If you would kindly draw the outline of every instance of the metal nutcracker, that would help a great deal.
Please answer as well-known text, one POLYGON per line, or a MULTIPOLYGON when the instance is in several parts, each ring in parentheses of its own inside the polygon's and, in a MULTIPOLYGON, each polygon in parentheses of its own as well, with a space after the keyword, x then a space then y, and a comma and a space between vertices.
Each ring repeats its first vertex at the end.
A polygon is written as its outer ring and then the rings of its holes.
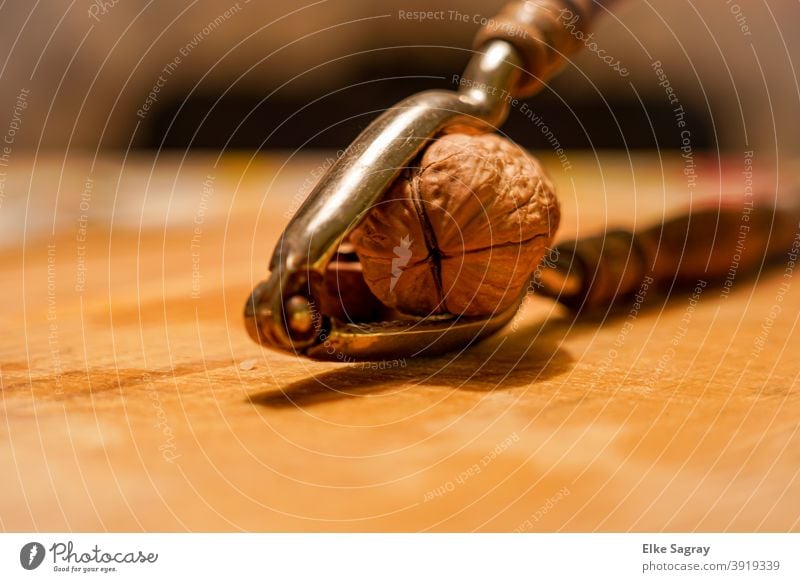
MULTIPOLYGON (((426 91, 403 100, 376 119, 329 169, 291 220, 279 240, 271 260, 269 278, 254 289, 245 306, 245 322, 249 335, 263 346, 315 359, 344 360, 429 356, 465 347, 498 331, 512 319, 524 295, 510 308, 486 317, 443 316, 407 317, 385 308, 372 295, 364 283, 357 257, 345 240, 348 234, 431 139, 448 132, 490 132, 503 123, 509 111, 509 95, 520 99, 535 94, 568 57, 582 46, 575 29, 584 33, 611 2, 592 0, 530 0, 510 3, 477 34, 473 56, 456 91, 426 91)), ((722 276, 727 264, 721 256, 735 244, 737 214, 714 210, 680 217, 641 233, 617 231, 557 246, 557 260, 545 262, 536 272, 534 283, 539 293, 553 298, 576 310, 599 310, 636 289, 646 276, 661 286, 722 276), (718 234, 713 242, 708 239, 709 226, 718 234), (680 250, 691 247, 692 259, 680 250)), ((786 242, 768 238, 750 246, 753 262, 761 251, 773 250, 786 242)), ((773 211, 760 211, 758 221, 775 220, 773 211)))

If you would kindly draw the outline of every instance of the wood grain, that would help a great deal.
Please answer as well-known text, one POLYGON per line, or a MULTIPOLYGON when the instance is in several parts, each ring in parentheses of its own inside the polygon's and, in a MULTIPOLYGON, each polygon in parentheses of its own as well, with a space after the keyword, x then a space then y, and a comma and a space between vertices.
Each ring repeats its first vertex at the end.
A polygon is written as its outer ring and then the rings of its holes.
MULTIPOLYGON (((621 314, 594 321, 573 321, 563 308, 534 297, 508 330, 459 356, 413 361, 385 369, 312 362, 262 350, 247 338, 240 314, 249 289, 264 275, 274 240, 328 156, 193 156, 14 158, 0 212, 0 266, 5 294, 0 310, 0 381, 2 398, 0 527, 4 530, 511 531, 783 531, 800 529, 800 361, 797 357, 800 283, 779 267, 736 282, 728 296, 709 286, 692 306, 688 293, 647 297, 635 321, 621 314)), ((571 170, 545 159, 561 195, 564 221, 559 239, 662 219, 691 201, 742 192, 741 159, 699 160, 699 184, 688 189, 679 157, 571 155, 571 170)), ((774 161, 758 160, 757 190, 771 194, 778 190, 774 161)), ((781 163, 781 175, 796 174, 797 164, 781 163)))

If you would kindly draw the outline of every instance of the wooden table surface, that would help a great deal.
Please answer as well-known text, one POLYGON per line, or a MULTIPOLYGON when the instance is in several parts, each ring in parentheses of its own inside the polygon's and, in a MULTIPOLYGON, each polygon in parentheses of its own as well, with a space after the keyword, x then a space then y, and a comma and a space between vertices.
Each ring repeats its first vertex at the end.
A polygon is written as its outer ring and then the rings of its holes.
MULTIPOLYGON (((535 296, 508 330, 459 357, 411 361, 383 370, 302 360, 260 349, 245 334, 241 313, 248 291, 264 274, 275 239, 331 154, 123 155, 43 154, 37 157, 16 152, 0 179, 0 264, 4 293, 0 308, 0 384, 2 396, 0 530, 510 531, 783 531, 800 529, 800 330, 800 282, 779 267, 748 280, 737 277, 729 295, 709 286, 694 303, 688 293, 649 297, 631 326, 624 317, 575 322, 563 308, 535 296)), ((744 157, 696 158, 697 185, 691 186, 679 156, 570 153, 571 169, 548 157, 545 162, 559 186, 564 218, 560 239, 616 226, 643 226, 702 198, 716 199, 722 190, 742 200, 744 157)), ((755 157, 755 188, 766 193, 787 187, 784 176, 797 175, 798 165, 755 157)))

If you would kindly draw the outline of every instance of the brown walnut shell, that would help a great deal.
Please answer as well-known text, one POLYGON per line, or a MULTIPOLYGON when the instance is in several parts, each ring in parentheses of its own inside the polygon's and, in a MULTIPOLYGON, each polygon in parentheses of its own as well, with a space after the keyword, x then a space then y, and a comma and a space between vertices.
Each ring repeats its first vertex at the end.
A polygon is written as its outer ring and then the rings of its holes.
POLYGON ((559 209, 553 186, 536 159, 514 143, 495 134, 449 134, 433 141, 423 153, 418 166, 404 172, 351 235, 368 287, 383 303, 404 313, 417 315, 446 314, 481 316, 498 312, 514 304, 552 240, 559 223, 559 209))

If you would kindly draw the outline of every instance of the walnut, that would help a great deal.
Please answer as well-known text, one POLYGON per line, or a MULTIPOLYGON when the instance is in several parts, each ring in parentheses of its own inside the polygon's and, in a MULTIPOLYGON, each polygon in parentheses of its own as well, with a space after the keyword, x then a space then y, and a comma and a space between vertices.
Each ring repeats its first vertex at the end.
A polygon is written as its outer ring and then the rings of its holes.
POLYGON ((450 134, 433 141, 422 154, 419 165, 404 172, 351 235, 368 287, 383 303, 404 313, 417 315, 450 314, 475 316, 492 314, 511 306, 520 295, 554 235, 559 223, 559 209, 552 184, 537 160, 512 142, 494 134, 471 135, 450 134))

